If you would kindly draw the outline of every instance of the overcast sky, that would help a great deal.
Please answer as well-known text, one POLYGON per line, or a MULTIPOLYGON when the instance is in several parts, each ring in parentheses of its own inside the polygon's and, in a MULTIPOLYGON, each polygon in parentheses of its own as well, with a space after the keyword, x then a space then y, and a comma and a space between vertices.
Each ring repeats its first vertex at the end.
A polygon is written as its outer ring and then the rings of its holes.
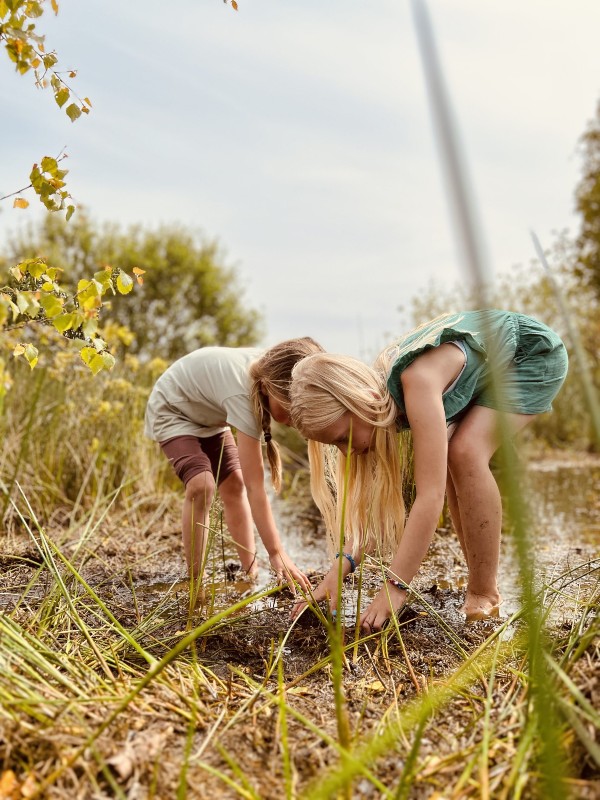
MULTIPOLYGON (((73 88, 93 102, 93 113, 73 124, 54 105, 50 93, 33 89, 31 76, 18 77, 5 57, 0 60, 1 155, 0 195, 24 186, 33 162, 67 148, 70 192, 97 219, 149 225, 179 222, 220 241, 228 263, 238 268, 248 304, 264 312, 267 344, 304 333, 316 337, 329 350, 369 356, 406 328, 406 317, 397 309, 431 284, 452 285, 464 275, 448 209, 409 0, 240 0, 238 13, 219 0, 61 0, 59 17, 39 20, 48 49, 57 49, 62 67, 79 70, 73 88)), ((600 92, 600 3, 596 0, 430 0, 427 4, 467 161, 491 267, 497 273, 519 263, 526 269, 534 254, 529 233, 533 228, 547 248, 559 229, 577 230, 573 196, 581 171, 577 142, 594 115, 600 92)), ((0 237, 38 212, 13 210, 6 200, 0 218, 0 237)))

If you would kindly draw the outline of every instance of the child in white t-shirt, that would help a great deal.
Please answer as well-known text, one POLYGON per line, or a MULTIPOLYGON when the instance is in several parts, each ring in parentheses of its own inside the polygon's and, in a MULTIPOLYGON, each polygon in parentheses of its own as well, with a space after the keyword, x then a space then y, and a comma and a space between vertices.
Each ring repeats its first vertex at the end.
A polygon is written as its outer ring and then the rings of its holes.
POLYGON ((189 571, 194 578, 202 578, 209 527, 209 513, 217 485, 223 505, 225 521, 236 546, 242 567, 252 578, 257 574, 254 521, 278 579, 287 581, 293 590, 295 581, 306 591, 309 587, 308 580, 286 553, 281 542, 264 485, 264 469, 261 440, 264 436, 274 488, 280 490, 281 464, 278 449, 271 436, 271 419, 289 425, 289 387, 292 369, 300 359, 323 350, 310 336, 284 342, 266 351, 253 348, 208 347, 195 350, 173 363, 157 381, 151 393, 146 410, 145 434, 159 443, 185 487, 182 521, 183 546, 189 571), (236 429, 237 443, 232 434, 231 426, 236 429))

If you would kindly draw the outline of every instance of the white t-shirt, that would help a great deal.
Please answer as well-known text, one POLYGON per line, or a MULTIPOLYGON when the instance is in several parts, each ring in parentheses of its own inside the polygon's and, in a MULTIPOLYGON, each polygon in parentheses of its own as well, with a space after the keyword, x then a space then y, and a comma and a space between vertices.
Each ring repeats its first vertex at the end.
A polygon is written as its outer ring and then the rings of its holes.
POLYGON ((260 439, 261 430, 253 413, 250 398, 250 383, 248 371, 250 364, 261 356, 263 351, 255 348, 205 347, 196 350, 175 361, 156 382, 147 404, 145 420, 145 435, 154 440, 162 442, 176 436, 187 435, 206 437, 215 435, 232 426, 253 438, 260 439))

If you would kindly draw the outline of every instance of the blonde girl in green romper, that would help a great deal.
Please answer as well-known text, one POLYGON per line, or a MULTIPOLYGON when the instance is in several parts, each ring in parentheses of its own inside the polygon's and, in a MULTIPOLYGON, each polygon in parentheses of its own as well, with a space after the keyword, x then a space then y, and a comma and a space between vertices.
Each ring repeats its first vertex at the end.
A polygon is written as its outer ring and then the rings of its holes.
MULTIPOLYGON (((351 357, 323 353, 307 357, 295 367, 290 391, 292 424, 309 440, 312 491, 333 541, 338 540, 344 499, 345 540, 342 573, 349 574, 367 551, 391 558, 387 580, 360 618, 364 631, 379 631, 390 616, 404 604, 408 587, 427 552, 447 495, 451 516, 468 566, 469 576, 463 610, 468 621, 497 615, 501 600, 497 582, 502 513, 500 492, 488 464, 500 444, 499 417, 502 412, 515 435, 539 414, 551 410, 551 404, 566 377, 568 360, 564 345, 557 333, 531 317, 498 309, 447 314, 424 325, 385 350, 372 368, 351 357), (407 518, 402 497, 402 476, 406 456, 400 449, 397 432, 406 426, 412 434, 416 496, 407 518), (349 488, 344 498, 341 491, 349 457, 349 488)), ((336 560, 314 594, 315 600, 337 597, 338 564, 336 560)), ((298 601, 291 615, 296 616, 307 603, 298 601)))

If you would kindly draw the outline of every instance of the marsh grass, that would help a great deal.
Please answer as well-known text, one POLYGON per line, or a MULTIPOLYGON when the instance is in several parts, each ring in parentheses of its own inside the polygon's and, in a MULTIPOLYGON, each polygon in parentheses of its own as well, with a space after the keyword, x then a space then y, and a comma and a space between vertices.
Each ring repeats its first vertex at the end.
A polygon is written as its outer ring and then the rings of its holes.
MULTIPOLYGON (((127 417, 128 436, 116 436, 122 407, 102 407, 109 417, 89 415, 103 402, 110 387, 83 386, 80 413, 65 401, 53 375, 46 375, 33 395, 30 375, 14 389, 33 404, 8 411, 2 423, 10 447, 3 452, 1 479, 6 533, 0 557, 2 565, 0 635, 0 790, 15 797, 282 798, 499 798, 594 797, 598 779, 599 561, 584 562, 541 584, 533 559, 529 523, 513 461, 507 463, 511 537, 515 538, 524 589, 521 610, 503 622, 464 627, 442 607, 444 599, 428 590, 412 588, 409 612, 394 619, 382 636, 363 636, 355 617, 330 616, 317 606, 292 624, 288 621, 289 597, 274 586, 258 589, 226 582, 225 562, 232 549, 217 501, 212 515, 203 585, 190 587, 170 564, 181 563, 179 523, 180 495, 156 449, 142 442, 140 424, 127 417), (557 783, 554 795, 547 790, 549 778, 557 783)), ((368 557, 355 577, 357 610, 382 581, 384 565, 379 557, 368 557)), ((123 405, 141 412, 141 394, 126 381, 117 383, 123 405)), ((294 481, 285 501, 294 503, 294 481)), ((346 603, 340 582, 338 608, 346 603)))
MULTIPOLYGON (((117 576, 95 574, 107 538, 103 529, 111 513, 123 517, 112 495, 102 498, 56 540, 37 521, 33 505, 23 490, 14 512, 38 554, 38 564, 15 567, 14 598, 0 619, 2 669, 0 683, 3 770, 33 797, 131 797, 134 785, 147 797, 329 798, 334 797, 426 797, 439 790, 442 797, 543 797, 544 762, 539 718, 533 697, 524 611, 495 628, 482 624, 465 635, 446 621, 431 598, 415 593, 412 602, 423 610, 420 619, 395 620, 382 637, 364 637, 355 629, 321 615, 315 625, 289 624, 281 607, 258 611, 271 601, 281 603, 277 586, 224 603, 219 572, 221 523, 217 514, 210 558, 213 603, 191 610, 186 602, 173 603, 168 591, 150 606, 136 588, 138 565, 128 565, 123 583, 130 588, 131 606, 123 616, 122 601, 106 590, 117 576), (433 631, 447 654, 442 668, 422 670, 433 631), (257 763, 267 758, 268 771, 257 763)), ((572 623, 562 637, 546 643, 543 665, 555 716, 557 745, 562 757, 569 755, 562 783, 563 796, 582 796, 598 759, 596 735, 598 725, 593 678, 598 665, 598 561, 567 572, 540 588, 534 597, 545 615, 567 597, 573 608, 572 623), (577 595, 576 588, 595 580, 594 588, 577 595)), ((379 564, 362 576, 365 586, 378 580, 379 564)))
MULTIPOLYGON (((600 562, 593 558, 544 581, 536 567, 528 513, 521 494, 515 455, 508 455, 504 471, 520 576, 521 609, 505 620, 466 627, 447 614, 435 592, 411 590, 412 613, 400 614, 381 635, 363 636, 355 618, 349 626, 314 607, 292 623, 288 621, 289 598, 276 586, 239 590, 224 579, 224 530, 217 504, 212 517, 203 587, 182 585, 168 565, 180 558, 178 497, 160 454, 141 435, 144 401, 153 376, 133 363, 116 379, 68 381, 54 370, 32 376, 20 371, 1 424, 5 443, 0 464, 5 538, 0 556, 2 566, 0 632, 0 796, 15 798, 247 798, 251 800, 322 800, 375 797, 418 800, 595 798, 600 785, 600 683, 600 562), (148 594, 148 580, 164 588, 148 594)), ((357 579, 358 601, 379 586, 385 565, 376 558, 362 564, 357 579)), ((466 218, 471 265, 477 274, 477 238, 466 218)))

